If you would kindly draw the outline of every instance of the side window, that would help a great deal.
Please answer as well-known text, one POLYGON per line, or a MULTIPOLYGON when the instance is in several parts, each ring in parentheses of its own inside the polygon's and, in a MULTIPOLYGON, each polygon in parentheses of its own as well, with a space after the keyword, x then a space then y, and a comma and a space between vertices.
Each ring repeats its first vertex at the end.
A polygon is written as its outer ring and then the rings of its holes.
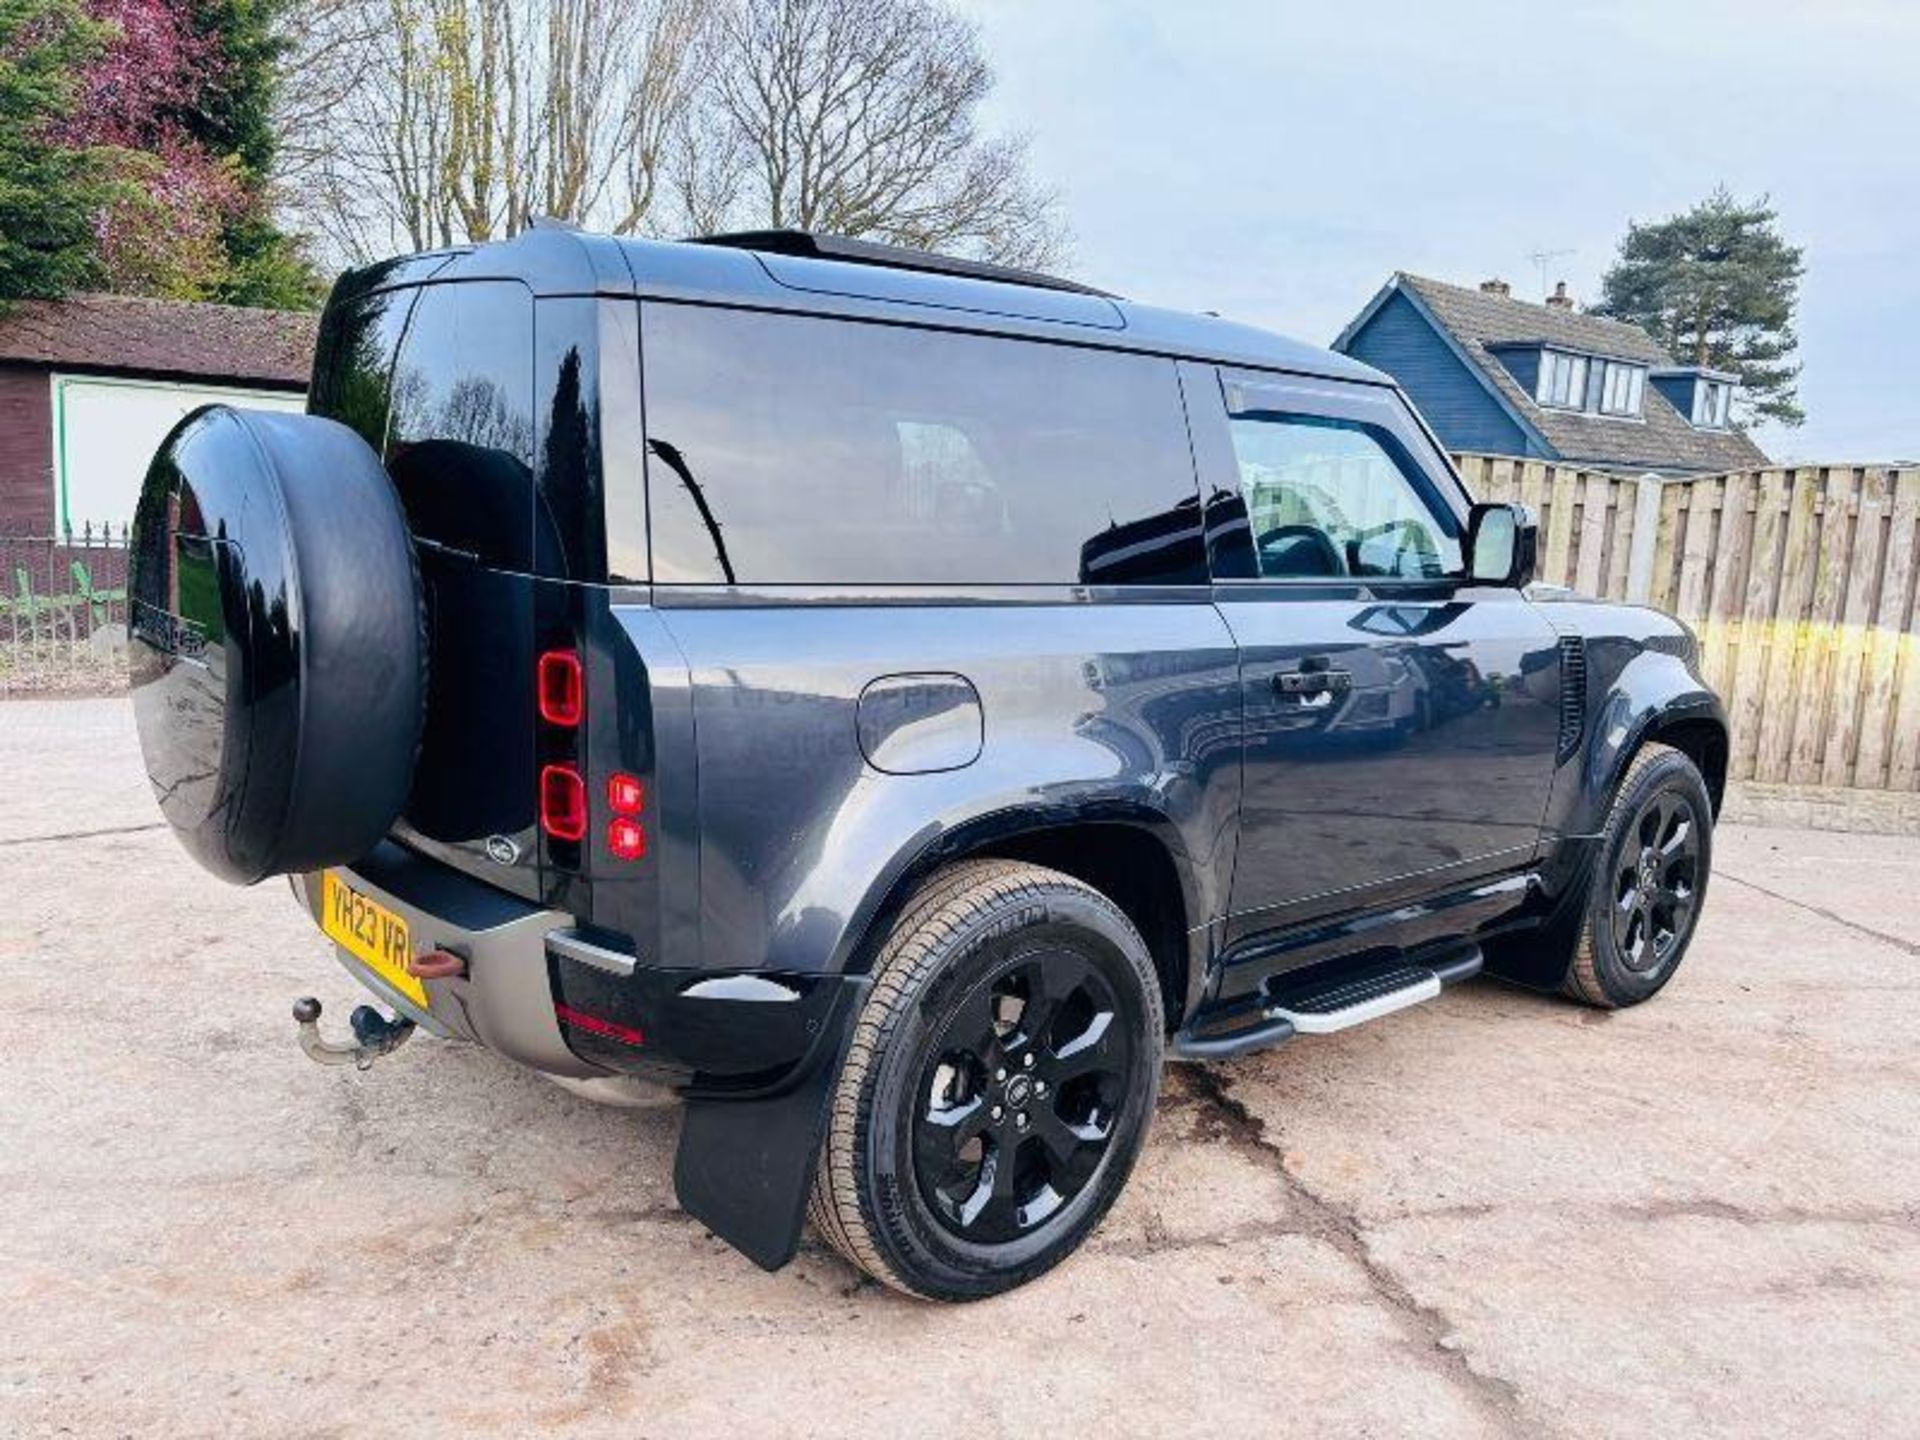
POLYGON ((1461 548, 1453 516, 1427 503, 1417 480, 1418 470, 1390 433, 1358 421, 1247 408, 1230 415, 1231 436, 1259 572, 1262 578, 1330 578, 1351 577, 1434 579, 1461 573, 1461 548))
POLYGON ((477 557, 484 564, 504 569, 530 570, 534 519, 533 312, 531 293, 515 282, 479 282, 428 286, 422 290, 403 341, 393 379, 391 417, 386 446, 387 463, 416 535, 477 557))
POLYGON ((326 313, 317 346, 313 381, 309 401, 309 412, 332 418, 358 431, 377 451, 384 442, 391 405, 391 384, 398 347, 418 291, 410 287, 374 292, 338 303, 326 313))
POLYGON ((1173 362, 1077 347, 871 324, 651 303, 642 314, 650 516, 655 583, 832 584, 1200 583, 1207 579, 1197 491, 1173 362))

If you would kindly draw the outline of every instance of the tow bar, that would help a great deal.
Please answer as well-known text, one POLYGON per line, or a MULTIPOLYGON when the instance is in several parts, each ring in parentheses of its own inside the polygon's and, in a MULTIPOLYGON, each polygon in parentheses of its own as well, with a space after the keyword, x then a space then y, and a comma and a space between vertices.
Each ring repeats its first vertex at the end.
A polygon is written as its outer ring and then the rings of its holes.
POLYGON ((354 1038, 352 1045, 330 1041, 320 1033, 318 1022, 322 1013, 322 1005, 319 999, 307 995, 293 1002, 292 1015, 298 1026, 299 1043, 306 1055, 316 1063, 333 1066, 352 1065, 361 1070, 369 1069, 374 1061, 390 1053, 407 1040, 416 1028, 414 1022, 405 1018, 387 1019, 371 1006, 359 1005, 351 1013, 349 1022, 354 1038))

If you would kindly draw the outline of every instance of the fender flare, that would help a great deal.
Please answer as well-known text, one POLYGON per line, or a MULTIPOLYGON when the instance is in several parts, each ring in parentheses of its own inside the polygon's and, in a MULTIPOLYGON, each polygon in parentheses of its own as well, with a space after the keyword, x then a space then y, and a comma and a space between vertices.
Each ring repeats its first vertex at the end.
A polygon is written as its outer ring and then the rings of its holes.
POLYGON ((1623 667, 1593 711, 1589 723, 1590 736, 1582 752, 1578 773, 1578 796, 1563 828, 1563 835, 1589 837, 1599 834, 1619 782, 1633 756, 1652 735, 1681 724, 1706 722, 1718 730, 1724 744, 1728 724, 1721 701, 1678 657, 1648 650, 1623 667))
POLYGON ((940 866, 1006 842, 1043 833, 1098 826, 1128 829, 1147 836, 1165 851, 1179 886, 1188 930, 1204 922, 1213 907, 1200 882, 1198 868, 1181 838, 1179 828, 1169 816, 1136 800, 1120 799, 1104 805, 1008 803, 980 810, 965 818, 931 826, 911 848, 904 848, 873 881, 852 913, 834 948, 831 969, 845 973, 865 973, 870 960, 873 940, 917 883, 940 866))

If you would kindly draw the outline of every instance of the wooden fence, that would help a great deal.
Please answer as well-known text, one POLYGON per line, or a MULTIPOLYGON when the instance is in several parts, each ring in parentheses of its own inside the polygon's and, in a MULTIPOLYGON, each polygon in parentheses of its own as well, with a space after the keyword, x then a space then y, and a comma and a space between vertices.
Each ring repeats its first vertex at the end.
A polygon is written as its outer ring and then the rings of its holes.
POLYGON ((1485 500, 1517 500, 1537 509, 1541 528, 1540 579, 1591 594, 1652 604, 1685 620, 1700 636, 1705 674, 1724 699, 1731 724, 1731 776, 1739 780, 1907 792, 1920 790, 1920 609, 1916 609, 1916 575, 1920 565, 1920 467, 1803 466, 1676 480, 1638 479, 1490 456, 1455 456, 1470 491, 1485 500))

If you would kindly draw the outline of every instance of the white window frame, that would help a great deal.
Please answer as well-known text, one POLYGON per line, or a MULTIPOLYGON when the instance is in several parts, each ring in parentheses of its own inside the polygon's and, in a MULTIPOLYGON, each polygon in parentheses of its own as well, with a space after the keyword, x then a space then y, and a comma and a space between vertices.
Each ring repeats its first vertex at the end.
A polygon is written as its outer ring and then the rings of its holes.
POLYGON ((1605 361, 1603 367, 1597 407, 1599 413, 1616 418, 1637 418, 1641 416, 1647 370, 1645 366, 1619 361, 1605 361))
POLYGON ((1697 382, 1694 400, 1692 422, 1697 428, 1726 429, 1729 423, 1732 383, 1722 380, 1703 379, 1697 382))
POLYGON ((1590 376, 1590 362, 1587 356, 1559 350, 1542 349, 1540 356, 1536 393, 1536 401, 1546 407, 1579 410, 1586 408, 1586 397, 1590 376))

